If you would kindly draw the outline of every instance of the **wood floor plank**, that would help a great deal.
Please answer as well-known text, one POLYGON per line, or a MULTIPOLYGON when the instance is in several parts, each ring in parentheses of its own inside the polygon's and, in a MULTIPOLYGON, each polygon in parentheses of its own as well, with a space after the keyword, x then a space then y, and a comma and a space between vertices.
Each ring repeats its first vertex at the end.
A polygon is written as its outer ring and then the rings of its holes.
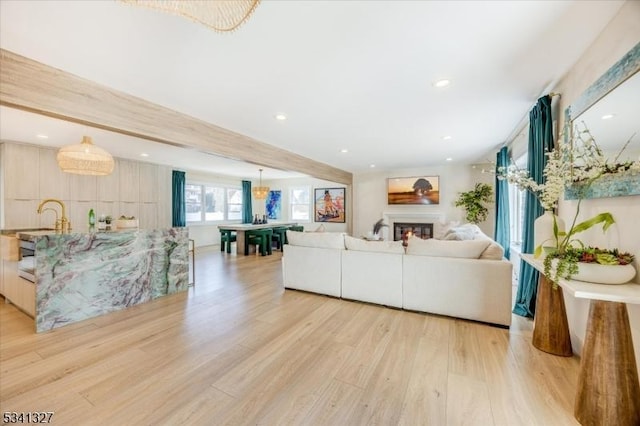
POLYGON ((413 372, 413 367, 416 356, 418 345, 416 345, 424 327, 425 318, 422 314, 402 312, 397 312, 398 320, 394 325, 395 329, 376 370, 376 374, 372 375, 364 390, 362 397, 347 421, 351 424, 397 424, 401 414, 409 382, 413 372))
POLYGON ((485 382, 477 379, 472 376, 454 374, 449 374, 448 380, 447 393, 449 395, 447 399, 447 425, 494 425, 495 424, 492 414, 489 394, 489 390, 485 382))
POLYGON ((447 402, 448 368, 449 354, 448 339, 432 340, 422 336, 417 344, 416 357, 413 365, 400 419, 398 424, 411 426, 421 419, 429 419, 430 424, 441 425, 447 424, 446 418, 447 402))
POLYGON ((478 323, 348 301, 282 288, 281 252, 266 257, 225 254, 216 249, 196 252, 196 285, 187 292, 40 334, 34 334, 33 320, 9 304, 0 303, 0 407, 4 410, 23 411, 54 410, 57 424, 178 425, 251 425, 255 424, 326 425, 380 424, 385 425, 574 425, 573 408, 579 363, 577 357, 561 358, 542 353, 531 345, 532 322, 515 316, 510 331, 478 323))

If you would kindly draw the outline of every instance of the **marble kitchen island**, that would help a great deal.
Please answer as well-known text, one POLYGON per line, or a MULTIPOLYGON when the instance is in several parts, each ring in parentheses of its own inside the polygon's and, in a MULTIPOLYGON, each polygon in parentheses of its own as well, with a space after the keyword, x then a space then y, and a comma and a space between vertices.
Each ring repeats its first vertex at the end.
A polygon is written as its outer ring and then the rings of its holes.
POLYGON ((77 233, 23 232, 20 237, 30 239, 35 242, 36 307, 35 312, 36 331, 41 332, 143 303, 170 294, 188 290, 188 231, 185 227, 167 229, 77 233))

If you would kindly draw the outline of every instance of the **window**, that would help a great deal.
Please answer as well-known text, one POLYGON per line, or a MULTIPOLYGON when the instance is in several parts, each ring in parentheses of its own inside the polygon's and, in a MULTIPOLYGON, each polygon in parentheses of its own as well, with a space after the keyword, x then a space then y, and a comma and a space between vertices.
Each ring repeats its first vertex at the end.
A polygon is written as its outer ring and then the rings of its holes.
MULTIPOLYGON (((511 243, 517 245, 521 245, 523 241, 523 232, 525 212, 525 202, 526 190, 521 190, 514 184, 509 184, 510 222, 510 227, 511 243)), ((527 161, 527 153, 515 160, 516 165, 520 168, 525 168, 527 161)))
POLYGON ((241 219, 242 211, 242 190, 237 188, 231 188, 220 186, 201 184, 187 183, 185 186, 185 193, 186 221, 192 223, 231 220, 237 220, 241 219))
POLYGON ((290 217, 292 221, 310 221, 310 191, 309 187, 297 187, 290 189, 290 207, 291 205, 290 217))

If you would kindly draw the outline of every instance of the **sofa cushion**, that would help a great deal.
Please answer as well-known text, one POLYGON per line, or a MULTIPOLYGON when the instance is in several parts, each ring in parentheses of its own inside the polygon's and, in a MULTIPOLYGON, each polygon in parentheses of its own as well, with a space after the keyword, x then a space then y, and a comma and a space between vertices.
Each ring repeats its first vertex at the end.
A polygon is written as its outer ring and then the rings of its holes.
POLYGON ((345 245, 348 250, 372 252, 389 253, 395 253, 404 254, 404 248, 401 241, 369 241, 359 238, 349 236, 345 236, 345 245))
POLYGON ((488 246, 490 242, 485 240, 450 241, 431 239, 423 240, 417 237, 413 236, 408 239, 407 254, 414 255, 461 258, 478 259, 483 252, 488 246))
POLYGON ((295 246, 299 246, 334 249, 345 249, 344 237, 344 233, 324 232, 314 232, 310 233, 304 232, 298 232, 287 230, 287 237, 288 243, 295 246))

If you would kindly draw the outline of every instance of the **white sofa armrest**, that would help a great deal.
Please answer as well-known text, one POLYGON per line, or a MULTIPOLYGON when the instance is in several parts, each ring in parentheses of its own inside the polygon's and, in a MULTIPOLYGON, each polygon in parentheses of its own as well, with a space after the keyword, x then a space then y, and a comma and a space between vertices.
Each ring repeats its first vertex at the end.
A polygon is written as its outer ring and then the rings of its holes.
POLYGON ((505 260, 484 260, 405 255, 403 261, 403 309, 421 311, 509 326, 511 322, 512 284, 512 264, 505 260))
POLYGON ((341 252, 345 250, 336 249, 296 246, 288 244, 283 247, 284 252, 282 260, 284 288, 303 290, 337 297, 341 297, 341 252))

